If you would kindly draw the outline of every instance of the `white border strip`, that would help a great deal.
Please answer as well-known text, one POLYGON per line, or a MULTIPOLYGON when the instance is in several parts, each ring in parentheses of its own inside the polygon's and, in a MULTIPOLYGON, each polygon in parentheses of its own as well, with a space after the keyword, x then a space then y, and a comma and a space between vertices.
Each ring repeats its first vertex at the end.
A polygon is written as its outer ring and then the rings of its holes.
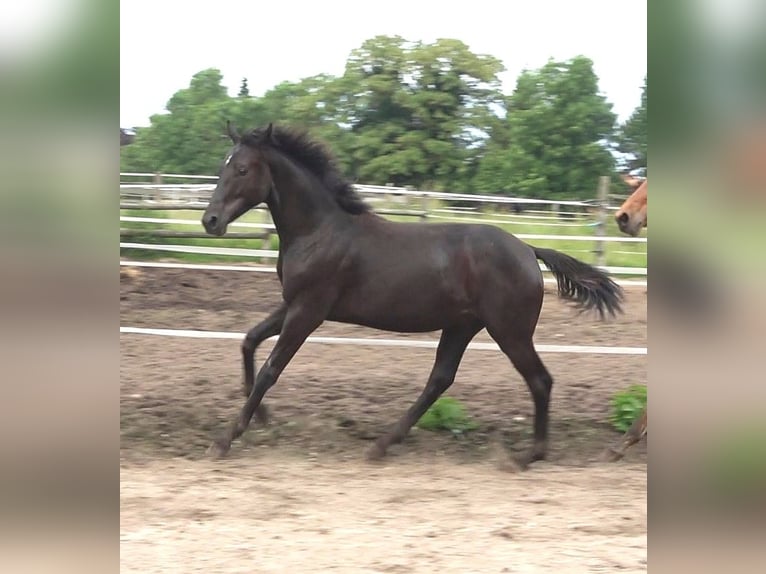
MULTIPOLYGON (((276 268, 272 267, 258 266, 247 266, 204 264, 195 264, 164 262, 130 261, 120 260, 120 266, 156 268, 202 270, 225 271, 239 271, 276 273, 276 268)), ((647 287, 647 281, 633 280, 626 280, 614 279, 617 284, 623 286, 647 287)), ((557 284, 556 280, 546 276, 543 281, 548 284, 557 284)))
MULTIPOLYGON (((305 341, 311 343, 372 346, 385 346, 427 348, 436 348, 439 341, 399 339, 377 339, 311 336, 305 341)), ((213 339, 234 339, 241 340, 246 333, 188 330, 160 329, 120 326, 120 333, 162 336, 213 339)), ((591 346, 541 345, 535 345, 537 351, 543 353, 611 354, 616 355, 647 355, 647 347, 613 347, 591 346)), ((475 342, 469 344, 468 349, 474 350, 500 351, 499 347, 494 343, 487 343, 475 342)), ((277 340, 276 336, 266 340, 277 340)))

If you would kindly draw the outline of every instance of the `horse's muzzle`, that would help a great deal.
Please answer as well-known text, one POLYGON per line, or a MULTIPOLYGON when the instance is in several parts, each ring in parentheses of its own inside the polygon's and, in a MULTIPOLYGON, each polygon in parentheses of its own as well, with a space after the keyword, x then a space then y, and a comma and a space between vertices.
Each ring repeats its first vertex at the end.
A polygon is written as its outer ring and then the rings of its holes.
POLYGON ((202 223, 207 233, 212 235, 221 236, 225 234, 227 226, 218 216, 206 212, 202 218, 202 223))
POLYGON ((640 226, 634 224, 631 220, 630 216, 625 212, 618 212, 615 218, 617 225, 621 232, 631 236, 636 236, 638 231, 640 231, 640 226))

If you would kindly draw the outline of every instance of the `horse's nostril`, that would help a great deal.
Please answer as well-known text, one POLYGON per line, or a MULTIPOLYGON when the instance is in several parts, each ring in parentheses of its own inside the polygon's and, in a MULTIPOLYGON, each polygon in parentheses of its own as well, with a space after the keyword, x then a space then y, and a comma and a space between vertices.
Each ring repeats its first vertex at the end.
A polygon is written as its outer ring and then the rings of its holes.
POLYGON ((214 215, 207 215, 202 222, 206 229, 211 229, 215 227, 216 223, 218 223, 218 218, 214 215))
POLYGON ((626 212, 622 212, 624 213, 619 214, 616 219, 620 223, 624 224, 628 222, 629 218, 628 214, 626 212))

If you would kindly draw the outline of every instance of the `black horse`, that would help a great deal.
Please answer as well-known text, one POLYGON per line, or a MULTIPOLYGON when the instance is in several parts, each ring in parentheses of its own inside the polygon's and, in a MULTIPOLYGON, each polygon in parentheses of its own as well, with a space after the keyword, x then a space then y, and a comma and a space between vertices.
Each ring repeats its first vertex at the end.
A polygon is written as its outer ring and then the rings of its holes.
POLYGON ((554 250, 533 247, 492 225, 392 222, 375 214, 338 170, 330 153, 306 134, 268 125, 240 136, 227 121, 227 130, 234 144, 225 160, 215 191, 201 221, 208 233, 222 237, 229 223, 264 201, 270 210, 280 241, 277 271, 282 286, 283 304, 247 333, 242 345, 246 402, 228 433, 210 446, 209 454, 222 457, 230 448, 232 441, 245 431, 254 414, 266 418, 262 399, 309 335, 327 320, 399 332, 442 331, 433 368, 423 392, 390 432, 379 438, 368 452, 369 459, 382 458, 390 445, 401 441, 434 401, 451 385, 468 343, 484 327, 527 382, 535 405, 534 446, 520 464, 542 459, 546 455, 549 400, 553 381, 534 348, 533 337, 542 304, 545 283, 537 259, 542 260, 557 278, 559 295, 583 309, 596 309, 601 317, 621 311, 622 289, 600 270, 554 250), (275 335, 280 337, 255 378, 254 353, 259 344, 275 335))

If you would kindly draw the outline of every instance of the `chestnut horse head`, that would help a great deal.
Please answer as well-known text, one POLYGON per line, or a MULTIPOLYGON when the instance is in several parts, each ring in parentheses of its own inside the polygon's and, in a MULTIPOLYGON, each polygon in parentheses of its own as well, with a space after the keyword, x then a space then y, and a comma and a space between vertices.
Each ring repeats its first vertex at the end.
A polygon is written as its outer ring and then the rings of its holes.
POLYGON ((615 218, 619 227, 620 231, 634 237, 639 235, 642 228, 647 226, 647 180, 644 180, 639 186, 624 202, 615 214, 615 218))

